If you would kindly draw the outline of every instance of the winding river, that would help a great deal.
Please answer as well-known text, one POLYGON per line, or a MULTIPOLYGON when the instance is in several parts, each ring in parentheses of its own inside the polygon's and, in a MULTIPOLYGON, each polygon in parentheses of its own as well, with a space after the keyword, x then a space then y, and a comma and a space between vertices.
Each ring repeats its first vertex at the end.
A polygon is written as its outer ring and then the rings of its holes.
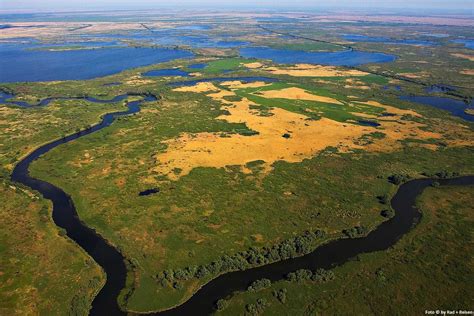
MULTIPOLYGON (((360 238, 335 240, 321 246, 311 253, 300 257, 286 260, 247 270, 226 273, 209 282, 187 301, 181 305, 170 310, 148 315, 207 315, 213 312, 215 303, 218 299, 226 297, 237 291, 244 290, 256 279, 267 278, 273 281, 284 279, 288 273, 300 269, 309 269, 314 270, 320 268, 328 269, 341 265, 360 254, 384 250, 392 246, 419 222, 421 214, 414 205, 417 197, 435 180, 429 179, 418 179, 402 184, 391 201, 391 205, 395 212, 395 216, 381 224, 366 236, 360 238)), ((53 219, 56 225, 66 230, 68 236, 86 251, 103 269, 107 275, 106 283, 95 298, 92 304, 91 315, 126 315, 118 306, 117 298, 125 283, 127 271, 123 255, 96 232, 84 224, 79 218, 71 197, 61 189, 43 180, 34 178, 29 175, 29 166, 36 159, 56 147, 110 126, 117 117, 139 112, 141 103, 158 100, 154 95, 142 95, 143 100, 128 102, 128 110, 104 115, 101 122, 87 129, 39 147, 18 163, 14 168, 11 179, 41 193, 43 197, 53 202, 53 219)), ((474 176, 466 176, 453 179, 436 179, 441 185, 474 185, 474 176)), ((95 102, 115 102, 127 98, 130 94, 116 97, 111 100, 88 100, 95 102)))

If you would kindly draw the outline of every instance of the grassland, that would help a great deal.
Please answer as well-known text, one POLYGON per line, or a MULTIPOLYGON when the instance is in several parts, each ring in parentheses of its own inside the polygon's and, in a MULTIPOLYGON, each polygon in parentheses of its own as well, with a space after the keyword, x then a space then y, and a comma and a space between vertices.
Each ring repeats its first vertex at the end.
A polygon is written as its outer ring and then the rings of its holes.
POLYGON ((0 210, 0 314, 5 315, 87 315, 89 310, 92 299, 105 280, 101 270, 89 256, 72 242, 64 237, 64 233, 55 226, 51 219, 51 205, 39 198, 36 194, 2 180, 0 184, 0 202, 2 206, 0 210))
POLYGON ((423 214, 423 218, 417 227, 388 251, 362 255, 350 262, 333 270, 335 279, 326 281, 279 281, 260 291, 240 293, 220 304, 226 307, 217 315, 247 315, 259 305, 259 315, 324 315, 328 314, 349 315, 359 314, 370 315, 384 315, 393 314, 416 315, 422 314, 426 310, 469 310, 472 305, 473 277, 472 246, 472 227, 474 219, 470 205, 474 202, 474 187, 448 187, 430 188, 425 191, 419 200, 419 206, 423 214), (258 300, 265 303, 258 304, 258 300))
POLYGON ((228 71, 236 70, 240 68, 244 68, 243 64, 252 62, 251 60, 240 58, 231 58, 229 59, 222 59, 209 62, 206 67, 201 70, 205 73, 210 74, 218 74, 223 72, 228 71))
MULTIPOLYGON (((2 128, 0 151, 0 232, 0 314, 11 315, 87 315, 92 299, 104 282, 104 274, 92 259, 65 236, 64 232, 56 227, 51 218, 51 205, 36 193, 10 182, 9 177, 15 163, 35 148, 43 144, 85 128, 98 122, 103 114, 124 109, 123 103, 107 104, 98 104, 80 100, 57 100, 44 107, 23 108, 16 106, 0 105, 0 120, 2 128)), ((70 95, 79 96, 59 85, 50 83, 28 86, 19 88, 17 100, 27 101, 34 104, 45 97, 70 95)), ((95 88, 91 88, 97 92, 94 96, 107 99, 107 95, 95 88)), ((65 83, 73 87, 74 83, 65 83)))

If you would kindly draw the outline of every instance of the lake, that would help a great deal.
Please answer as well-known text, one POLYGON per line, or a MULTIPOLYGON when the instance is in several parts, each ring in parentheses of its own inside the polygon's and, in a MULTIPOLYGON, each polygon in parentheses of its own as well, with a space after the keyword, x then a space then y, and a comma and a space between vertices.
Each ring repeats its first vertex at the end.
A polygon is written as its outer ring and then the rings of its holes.
POLYGON ((400 99, 407 101, 418 103, 431 106, 440 109, 445 110, 449 112, 453 115, 464 119, 468 121, 474 121, 474 116, 468 114, 464 111, 469 108, 474 109, 474 101, 473 99, 469 105, 461 100, 445 97, 423 96, 401 96, 400 99))
POLYGON ((198 64, 193 64, 188 66, 189 69, 203 69, 208 65, 205 63, 196 63, 198 64))
POLYGON ((247 58, 269 59, 277 63, 288 64, 305 63, 326 65, 341 66, 356 66, 371 63, 376 63, 391 62, 395 60, 396 56, 382 53, 370 52, 365 52, 353 50, 349 50, 333 52, 311 52, 296 50, 280 49, 276 49, 265 47, 246 47, 240 49, 240 55, 247 58))
POLYGON ((457 40, 453 40, 452 42, 460 44, 464 44, 464 46, 465 48, 474 49, 474 39, 455 39, 457 40))
POLYGON ((8 44, 0 44, 0 82, 41 81, 68 80, 82 80, 111 75, 132 68, 170 61, 176 59, 193 57, 192 53, 182 50, 159 48, 139 48, 117 47, 81 50, 59 51, 33 50, 42 46, 30 44, 12 43, 8 44))

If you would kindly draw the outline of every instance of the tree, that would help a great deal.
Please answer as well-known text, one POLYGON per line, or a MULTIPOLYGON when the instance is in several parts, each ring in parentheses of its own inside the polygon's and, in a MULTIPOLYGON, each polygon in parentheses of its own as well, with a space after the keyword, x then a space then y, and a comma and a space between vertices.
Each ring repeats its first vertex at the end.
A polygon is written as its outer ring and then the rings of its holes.
POLYGON ((357 226, 352 228, 343 230, 343 233, 348 236, 348 237, 353 238, 359 237, 366 234, 368 231, 368 229, 366 227, 362 226, 357 226))
POLYGON ((267 288, 271 286, 271 281, 268 279, 264 279, 257 280, 252 283, 248 288, 247 290, 250 292, 254 292, 267 288))
POLYGON ((287 290, 284 288, 281 289, 273 291, 273 294, 275 298, 283 304, 286 302, 286 298, 287 290))
POLYGON ((389 200, 389 198, 387 194, 383 194, 383 195, 377 197, 380 203, 383 204, 388 204, 389 200))
POLYGON ((216 307, 218 311, 221 311, 225 309, 228 305, 228 301, 224 299, 219 299, 216 303, 216 307))
POLYGON ((299 282, 307 280, 310 280, 313 274, 312 271, 305 269, 301 269, 294 272, 292 272, 287 275, 287 279, 291 282, 299 282))
POLYGON ((317 270, 317 271, 313 273, 312 279, 313 281, 322 282, 326 282, 334 279, 335 277, 334 272, 330 270, 320 269, 317 270))
POLYGON ((410 177, 409 175, 396 174, 394 174, 388 177, 389 182, 394 183, 392 184, 398 185, 407 181, 411 178, 410 177))
POLYGON ((380 214, 382 214, 380 215, 386 218, 390 218, 394 216, 395 214, 393 210, 391 209, 386 209, 382 210, 380 214))
POLYGON ((209 272, 207 268, 205 267, 207 266, 199 266, 196 272, 195 276, 200 279, 201 278, 203 278, 209 275, 209 272))

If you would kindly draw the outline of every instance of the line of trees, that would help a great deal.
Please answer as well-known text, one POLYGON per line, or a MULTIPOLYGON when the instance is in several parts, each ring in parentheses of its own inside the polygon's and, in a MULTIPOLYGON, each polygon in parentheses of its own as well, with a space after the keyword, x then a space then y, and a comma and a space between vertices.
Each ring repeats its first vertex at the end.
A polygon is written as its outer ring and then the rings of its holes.
POLYGON ((369 230, 364 226, 357 226, 352 228, 343 230, 343 233, 347 236, 351 238, 355 238, 363 236, 367 234, 369 230))
POLYGON ((270 287, 272 282, 268 279, 264 278, 263 279, 257 280, 252 283, 248 288, 247 290, 250 292, 256 292, 263 289, 270 287))
POLYGON ((392 184, 398 185, 408 181, 409 179, 410 181, 410 176, 405 174, 393 174, 388 177, 389 182, 394 183, 392 184))
POLYGON ((424 172, 423 175, 430 178, 436 178, 443 179, 456 177, 460 176, 460 173, 458 172, 452 172, 445 170, 443 170, 438 172, 432 173, 424 172))
POLYGON ((287 280, 291 282, 296 282, 309 281, 309 280, 317 282, 325 282, 333 280, 335 277, 334 272, 330 270, 326 270, 321 268, 313 272, 313 271, 306 269, 301 269, 294 272, 289 273, 287 276, 287 280))
POLYGON ((300 256, 313 251, 317 240, 325 236, 325 232, 320 229, 315 231, 306 231, 303 235, 288 239, 278 244, 271 247, 265 247, 259 248, 253 247, 246 251, 239 252, 233 255, 225 255, 218 259, 206 265, 192 266, 181 269, 168 269, 160 273, 155 276, 156 280, 163 286, 167 286, 171 285, 175 288, 180 289, 180 282, 194 278, 201 279, 232 271, 245 270, 249 268, 300 256))

